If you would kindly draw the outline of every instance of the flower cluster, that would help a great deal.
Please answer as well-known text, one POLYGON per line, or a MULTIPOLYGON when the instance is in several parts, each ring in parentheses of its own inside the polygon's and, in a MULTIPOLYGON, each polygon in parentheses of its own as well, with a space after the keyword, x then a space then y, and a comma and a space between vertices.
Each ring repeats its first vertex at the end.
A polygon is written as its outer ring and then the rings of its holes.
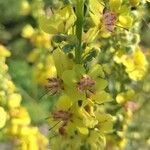
POLYGON ((104 133, 112 131, 112 117, 108 114, 104 113, 104 111, 99 108, 99 105, 112 100, 111 95, 104 90, 107 86, 107 82, 104 78, 104 73, 101 65, 96 64, 90 67, 88 70, 79 64, 75 64, 72 59, 68 58, 61 50, 58 49, 54 51, 53 56, 54 61, 57 72, 57 75, 52 77, 48 78, 48 83, 46 87, 51 93, 53 95, 59 94, 59 97, 57 101, 54 109, 50 117, 49 122, 50 120, 51 129, 55 132, 56 138, 50 140, 55 142, 53 143, 55 148, 53 149, 65 148, 68 144, 68 149, 74 146, 73 144, 69 144, 69 141, 75 139, 79 136, 81 141, 77 148, 78 150, 83 145, 89 146, 94 149, 96 149, 104 144, 104 133), (91 143, 88 138, 91 134, 97 135, 100 137, 97 144, 91 143), (62 146, 58 147, 57 138, 59 139, 61 138, 62 146), (103 139, 102 142, 100 139, 103 139))
POLYGON ((22 100, 21 96, 17 91, 15 86, 11 80, 10 77, 7 72, 8 68, 5 62, 6 57, 10 56, 10 52, 2 45, 0 45, 0 83, 1 81, 0 88, 0 114, 1 112, 0 119, 0 130, 1 128, 3 134, 7 136, 9 136, 10 139, 16 147, 17 149, 26 150, 33 150, 31 149, 38 150, 42 150, 47 149, 48 144, 48 140, 45 136, 41 134, 37 127, 31 126, 31 120, 26 108, 22 106, 21 105, 21 100, 22 100))
POLYGON ((31 53, 28 58, 30 62, 34 63, 35 70, 34 75, 40 84, 45 84, 47 78, 46 90, 54 96, 57 95, 58 99, 48 119, 50 126, 50 133, 53 138, 50 139, 52 149, 56 150, 71 149, 82 149, 91 150, 103 149, 105 143, 109 149, 124 148, 127 142, 126 133, 128 126, 132 119, 133 113, 138 107, 135 101, 134 101, 136 93, 135 85, 137 85, 137 81, 142 80, 147 71, 148 64, 144 53, 139 45, 140 39, 139 33, 141 20, 145 0, 128 0, 130 1, 122 0, 91 0, 87 1, 81 0, 72 1, 62 1, 58 7, 47 7, 45 13, 42 10, 38 19, 40 28, 35 30, 30 26, 26 26, 22 33, 23 37, 29 38, 36 48, 31 53), (112 132, 114 133, 108 137, 108 142, 105 141, 105 133, 112 132), (101 105, 112 100, 114 98, 116 102, 112 101, 110 105, 101 105), (111 112, 115 116, 114 118, 106 112, 111 112), (113 121, 117 121, 115 123, 114 131, 112 127, 113 121), (111 142, 115 143, 113 148, 111 142), (113 106, 116 109, 112 110, 113 106), (117 137, 118 143, 115 140, 117 137))
POLYGON ((144 54, 140 48, 136 48, 134 53, 130 54, 131 55, 124 54, 120 51, 117 51, 115 56, 114 58, 117 63, 122 63, 125 67, 126 69, 124 70, 128 73, 129 77, 130 78, 135 81, 141 80, 144 76, 147 70, 148 64, 148 63, 144 54))

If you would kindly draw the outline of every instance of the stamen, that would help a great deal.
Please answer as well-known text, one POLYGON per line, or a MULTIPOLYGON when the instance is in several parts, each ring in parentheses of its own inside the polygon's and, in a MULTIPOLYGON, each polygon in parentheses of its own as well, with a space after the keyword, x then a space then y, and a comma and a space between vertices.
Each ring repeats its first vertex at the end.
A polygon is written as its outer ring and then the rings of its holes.
POLYGON ((80 79, 80 80, 77 85, 77 89, 81 92, 86 92, 86 94, 90 94, 95 92, 95 82, 90 76, 86 75, 84 76, 80 79))
POLYGON ((65 126, 67 126, 67 122, 64 122, 62 126, 59 128, 59 132, 61 135, 65 135, 65 126))
POLYGON ((114 30, 117 18, 116 14, 110 11, 105 11, 103 15, 103 22, 105 26, 108 31, 113 32, 114 30))
POLYGON ((52 126, 49 130, 51 130, 58 125, 61 121, 58 122, 52 126))
POLYGON ((54 120, 60 120, 57 122, 61 122, 62 120, 63 123, 59 129, 60 130, 58 130, 61 135, 65 135, 65 126, 67 126, 68 121, 71 121, 72 115, 73 114, 68 111, 58 110, 60 111, 57 111, 53 112, 53 116, 54 120))
POLYGON ((67 111, 60 110, 53 113, 53 115, 54 120, 68 121, 71 119, 72 115, 73 114, 67 111))
POLYGON ((91 110, 90 106, 88 105, 87 104, 84 108, 86 111, 87 112, 90 114, 91 110))
POLYGON ((52 94, 53 95, 58 94, 64 89, 63 85, 63 81, 61 79, 57 78, 48 78, 47 81, 48 79, 48 84, 44 87, 47 89, 49 89, 52 94))

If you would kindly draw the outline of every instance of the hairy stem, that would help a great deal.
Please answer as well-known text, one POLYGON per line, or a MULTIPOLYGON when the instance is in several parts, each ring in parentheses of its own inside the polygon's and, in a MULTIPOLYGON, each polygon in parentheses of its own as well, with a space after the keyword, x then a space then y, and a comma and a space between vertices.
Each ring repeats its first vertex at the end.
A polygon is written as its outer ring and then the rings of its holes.
POLYGON ((84 16, 84 0, 77 0, 76 9, 76 15, 77 19, 76 24, 76 31, 77 43, 75 51, 75 59, 77 63, 81 64, 82 62, 82 57, 81 59, 82 51, 82 32, 83 28, 84 16))

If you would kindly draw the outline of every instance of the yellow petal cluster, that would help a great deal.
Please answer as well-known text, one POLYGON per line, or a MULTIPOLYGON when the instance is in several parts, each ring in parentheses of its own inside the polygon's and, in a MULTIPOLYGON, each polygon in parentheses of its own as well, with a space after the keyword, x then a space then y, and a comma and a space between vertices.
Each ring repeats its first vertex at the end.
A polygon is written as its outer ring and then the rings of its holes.
POLYGON ((118 63, 122 63, 125 67, 126 69, 124 70, 128 73, 129 77, 130 78, 135 81, 141 80, 144 76, 147 71, 148 63, 146 59, 145 55, 139 47, 137 48, 136 48, 134 52, 131 54, 124 54, 124 52, 120 50, 116 52, 115 57, 114 55, 114 60, 118 63))
MULTIPOLYGON (((85 11, 85 22, 83 31, 83 43, 82 48, 83 52, 81 56, 83 60, 84 64, 77 64, 74 60, 75 55, 73 51, 78 43, 76 40, 76 20, 75 11, 70 3, 57 9, 50 9, 49 15, 44 13, 39 19, 40 29, 36 29, 33 34, 30 35, 30 30, 32 34, 32 27, 28 26, 27 31, 23 31, 23 37, 30 39, 35 48, 28 57, 28 61, 34 64, 34 68, 33 75, 37 82, 42 85, 46 83, 46 79, 48 78, 47 89, 52 93, 50 94, 59 96, 54 108, 49 117, 50 130, 52 137, 50 141, 52 149, 56 150, 85 149, 91 149, 95 150, 100 149, 104 149, 106 142, 104 136, 112 131, 116 140, 112 140, 116 145, 111 147, 111 149, 124 149, 124 148, 128 141, 126 137, 127 128, 132 119, 134 110, 137 106, 131 100, 134 96, 134 90, 129 88, 132 81, 138 81, 143 78, 147 70, 147 61, 143 52, 138 46, 140 39, 138 33, 139 29, 140 11, 145 1, 133 0, 126 1, 124 0, 90 0, 85 2, 88 7, 87 12, 85 11), (105 105, 100 105, 112 100, 112 98, 106 90, 111 91, 117 102, 115 112, 116 116, 115 119, 110 115, 105 112, 105 105), (92 61, 85 61, 85 58, 95 54, 91 53, 93 49, 100 54, 100 61, 94 57, 92 61), (117 131, 113 132, 113 123, 114 119, 116 122, 116 127, 117 131), (68 46, 72 45, 74 49, 73 50, 68 46), (49 42, 49 47, 44 44, 49 42), (106 79, 107 77, 110 83, 107 83, 106 79), (104 71, 107 74, 105 79, 104 71), (46 39, 46 35, 51 37, 46 39), (105 63, 100 66, 101 62, 105 63), (96 64, 98 60, 100 64, 96 64)), ((77 2, 74 0, 73 4, 77 2)))
POLYGON ((7 118, 7 114, 3 107, 0 107, 0 115, 1 113, 0 118, 0 129, 4 127, 6 123, 7 118))
POLYGON ((76 64, 70 59, 66 56, 64 52, 57 48, 52 55, 54 59, 54 66, 56 67, 56 71, 57 75, 49 78, 50 86, 50 91, 56 90, 54 94, 58 94, 57 91, 60 83, 55 87, 55 83, 53 83, 57 78, 60 79, 62 85, 59 90, 59 97, 51 114, 49 119, 49 123, 51 127, 52 132, 56 133, 56 137, 50 141, 52 148, 57 150, 62 149, 66 146, 69 150, 72 146, 74 139, 79 138, 77 146, 77 150, 81 148, 83 144, 86 146, 90 145, 95 150, 99 147, 104 147, 105 143, 105 134, 111 132, 112 132, 113 124, 112 115, 107 114, 103 111, 98 109, 99 105, 107 102, 112 101, 112 96, 104 90, 107 86, 107 81, 104 79, 105 75, 101 65, 97 64, 93 65, 87 72, 83 65, 76 64), (92 141, 93 137, 97 137, 96 142, 92 141), (72 142, 68 143, 71 139, 69 138, 72 137, 72 142), (60 146, 58 148, 58 142, 60 142, 60 146))
POLYGON ((137 81, 137 80, 141 80, 144 76, 147 70, 148 63, 144 54, 140 48, 137 48, 133 54, 126 56, 125 61, 124 59, 123 64, 126 68, 126 71, 131 79, 137 81))
POLYGON ((21 150, 46 150, 48 145, 48 141, 46 137, 40 133, 40 132, 37 127, 33 127, 31 124, 31 119, 27 110, 25 107, 21 106, 21 101, 22 99, 20 94, 16 92, 16 88, 12 81, 11 80, 9 75, 7 72, 7 68, 5 62, 6 57, 10 55, 10 53, 7 49, 7 48, 1 45, 0 46, 0 55, 1 53, 0 60, 0 83, 1 81, 0 88, 0 128, 2 128, 5 134, 5 135, 9 136, 11 140, 15 143, 16 149, 21 150))

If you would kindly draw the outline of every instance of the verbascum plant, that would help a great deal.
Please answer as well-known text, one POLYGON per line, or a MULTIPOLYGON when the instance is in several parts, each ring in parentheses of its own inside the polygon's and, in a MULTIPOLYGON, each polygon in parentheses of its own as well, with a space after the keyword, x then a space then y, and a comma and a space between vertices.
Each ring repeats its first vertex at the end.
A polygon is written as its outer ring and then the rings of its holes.
POLYGON ((105 145, 107 149, 124 149, 127 143, 126 133, 133 116, 134 112, 138 109, 138 105, 135 101, 136 90, 135 86, 137 82, 143 79, 147 71, 148 64, 144 53, 139 45, 140 39, 139 30, 144 11, 143 10, 146 1, 132 0, 128 1, 124 0, 73 0, 69 1, 62 1, 61 5, 50 8, 44 12, 45 11, 40 11, 38 19, 40 29, 36 30, 49 38, 48 42, 43 42, 45 38, 44 37, 36 38, 31 34, 32 27, 25 29, 22 35, 31 39, 36 48, 28 58, 37 65, 35 70, 36 80, 41 84, 45 84, 47 79, 46 90, 53 96, 57 95, 58 98, 52 111, 47 118, 50 125, 50 143, 52 150, 68 150, 72 149, 79 150, 92 150, 105 149, 105 145), (44 46, 47 49, 46 52, 42 51, 44 46), (49 47, 46 47, 45 43, 49 43, 49 47), (106 140, 106 135, 109 135, 107 141, 106 140), (29 32, 25 31, 29 28, 29 32), (41 41, 39 45, 37 41, 41 41))
POLYGON ((21 100, 22 100, 21 96, 18 92, 9 75, 7 72, 8 71, 8 67, 5 62, 6 58, 6 57, 10 56, 10 52, 7 49, 7 48, 2 45, 0 45, 0 83, 1 81, 0 88, 0 111, 1 115, 0 116, 0 124, 1 136, 7 138, 5 137, 9 138, 14 145, 14 149, 23 150, 46 150, 48 145, 48 139, 43 135, 40 132, 38 128, 31 125, 31 120, 28 112, 26 108, 22 106, 21 105, 21 100))
POLYGON ((97 64, 90 68, 88 72, 86 70, 81 64, 77 64, 73 63, 73 61, 66 57, 66 56, 63 52, 59 50, 55 50, 53 56, 57 72, 57 76, 52 77, 48 79, 48 83, 46 87, 51 93, 52 95, 61 94, 52 113, 49 120, 52 129, 55 133, 56 137, 51 139, 53 146, 51 147, 55 149, 66 148, 71 149, 74 145, 68 142, 72 139, 74 141, 79 135, 80 139, 80 142, 76 149, 80 149, 82 146, 89 147, 96 149, 99 147, 103 147, 105 140, 104 136, 106 132, 112 131, 112 118, 110 114, 105 114, 103 110, 99 109, 99 105, 112 100, 111 95, 104 90, 107 86, 107 82, 104 78, 104 73, 101 66, 97 64), (91 143, 88 137, 90 134, 98 138, 97 140, 97 144, 91 143), (59 148, 56 141, 57 137, 62 143, 64 139, 64 143, 59 148), (58 125, 55 127, 53 126, 58 125))
POLYGON ((53 51, 51 55, 54 61, 54 65, 52 64, 56 69, 51 73, 47 83, 46 88, 53 95, 60 95, 51 114, 48 118, 51 127, 50 132, 51 136, 55 136, 51 140, 51 148, 55 150, 61 149, 95 149, 95 150, 100 148, 103 149, 106 142, 105 139, 105 134, 112 131, 113 117, 105 112, 100 106, 104 103, 112 101, 112 97, 106 90, 107 85, 108 85, 103 68, 100 64, 96 64, 96 60, 94 58, 88 66, 86 66, 88 57, 91 57, 91 47, 85 45, 86 53, 83 52, 82 44, 83 21, 84 17, 83 15, 84 1, 79 1, 74 4, 77 10, 74 12, 72 5, 69 4, 61 9, 57 10, 50 16, 45 16, 44 13, 39 20, 40 26, 45 32, 52 34, 52 41, 55 46, 52 50, 53 51), (91 140, 95 137, 95 141, 91 140), (52 77, 51 74, 55 74, 52 77), (82 58, 83 55, 85 59, 82 58))

